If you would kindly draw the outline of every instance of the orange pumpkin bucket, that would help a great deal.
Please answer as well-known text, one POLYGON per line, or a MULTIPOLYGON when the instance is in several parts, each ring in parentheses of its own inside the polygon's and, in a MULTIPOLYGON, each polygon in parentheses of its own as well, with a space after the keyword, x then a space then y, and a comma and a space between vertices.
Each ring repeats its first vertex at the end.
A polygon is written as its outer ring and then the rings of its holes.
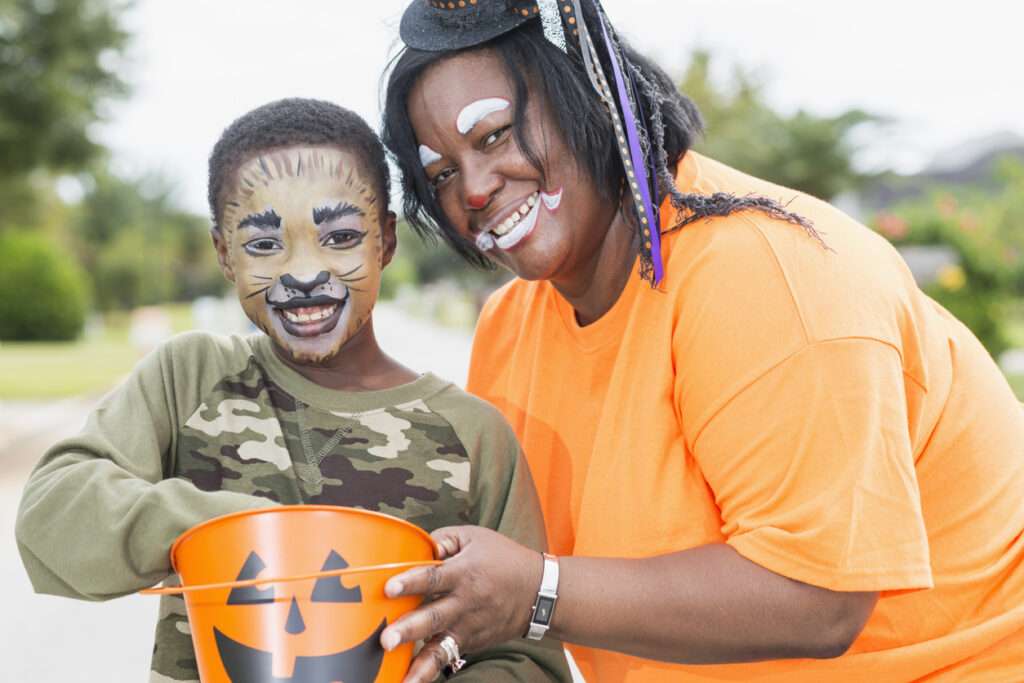
POLYGON ((177 539, 171 549, 171 564, 182 579, 182 586, 146 590, 145 594, 183 594, 202 683, 389 683, 403 680, 413 653, 411 643, 386 653, 378 642, 383 628, 420 603, 420 597, 387 599, 383 588, 389 577, 416 566, 434 564, 434 545, 428 534, 412 524, 384 514, 344 507, 299 505, 268 508, 223 516, 193 527, 177 539))

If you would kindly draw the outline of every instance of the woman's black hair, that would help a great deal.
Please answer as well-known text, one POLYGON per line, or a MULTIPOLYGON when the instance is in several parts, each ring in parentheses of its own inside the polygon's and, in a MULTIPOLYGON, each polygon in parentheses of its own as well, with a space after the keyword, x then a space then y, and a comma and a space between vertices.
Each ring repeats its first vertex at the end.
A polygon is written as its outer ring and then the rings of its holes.
MULTIPOLYGON (((488 42, 461 50, 435 52, 406 48, 391 61, 386 88, 382 139, 400 170, 404 214, 411 227, 424 239, 440 235, 456 252, 475 266, 494 267, 472 243, 459 235, 444 214, 420 160, 417 141, 406 106, 412 89, 429 68, 457 54, 486 50, 498 58, 515 92, 513 136, 528 161, 543 174, 545 170, 542 155, 527 140, 527 108, 531 92, 540 95, 562 141, 604 198, 617 203, 621 202, 624 172, 608 110, 591 85, 577 41, 571 41, 567 54, 546 39, 539 21, 531 21, 488 42)), ((736 196, 725 192, 708 195, 681 193, 675 186, 674 169, 704 128, 697 106, 678 90, 666 73, 619 38, 617 43, 636 84, 643 127, 648 131, 657 181, 658 202, 668 195, 681 218, 670 230, 677 229, 702 218, 727 215, 742 209, 755 209, 800 225, 820 240, 817 233, 807 221, 772 200, 756 196, 736 196)), ((588 26, 600 26, 593 4, 582 3, 588 26)), ((612 73, 606 51, 599 52, 603 70, 612 73)))

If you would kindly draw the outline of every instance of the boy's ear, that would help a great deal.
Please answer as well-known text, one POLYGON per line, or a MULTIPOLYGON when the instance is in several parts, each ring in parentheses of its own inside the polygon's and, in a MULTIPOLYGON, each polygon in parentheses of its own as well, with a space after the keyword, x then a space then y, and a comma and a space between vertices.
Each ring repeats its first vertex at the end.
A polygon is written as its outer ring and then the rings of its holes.
POLYGON ((391 261, 395 253, 397 246, 397 236, 396 227, 397 219, 396 214, 392 211, 388 211, 382 222, 382 239, 383 243, 382 262, 382 267, 387 266, 391 261))
POLYGON ((217 253, 217 257, 220 268, 225 278, 231 283, 235 283, 235 276, 228 257, 228 249, 227 242, 219 226, 213 225, 210 230, 210 234, 217 253))

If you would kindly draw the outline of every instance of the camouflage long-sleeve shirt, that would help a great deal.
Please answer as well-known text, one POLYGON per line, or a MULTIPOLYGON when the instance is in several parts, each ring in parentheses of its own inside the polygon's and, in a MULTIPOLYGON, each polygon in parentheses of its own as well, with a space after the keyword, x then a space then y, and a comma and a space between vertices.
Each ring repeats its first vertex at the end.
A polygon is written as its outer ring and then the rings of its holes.
MULTIPOLYGON (((198 523, 223 514, 275 504, 328 504, 360 507, 401 517, 427 530, 454 524, 480 524, 540 550, 544 543, 544 531, 532 480, 510 428, 494 408, 430 374, 397 388, 366 392, 331 392, 303 378, 279 361, 266 336, 224 338, 194 332, 175 338, 145 359, 130 377, 99 404, 80 435, 51 447, 37 466, 26 487, 17 522, 18 546, 35 589, 40 592, 96 600, 125 595, 170 576, 169 547, 178 535, 198 523)), ((457 678, 484 681, 569 680, 562 650, 556 645, 517 641, 478 655, 457 678)), ((163 597, 160 607, 150 681, 195 681, 198 676, 184 602, 180 597, 163 597)))

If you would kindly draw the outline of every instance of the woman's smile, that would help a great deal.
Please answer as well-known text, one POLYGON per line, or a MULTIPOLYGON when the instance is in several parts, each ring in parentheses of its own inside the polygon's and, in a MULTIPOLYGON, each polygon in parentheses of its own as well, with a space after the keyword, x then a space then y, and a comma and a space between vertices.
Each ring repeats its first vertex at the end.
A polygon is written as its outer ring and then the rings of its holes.
POLYGON ((530 195, 516 207, 514 201, 512 210, 504 209, 499 211, 494 219, 490 220, 477 237, 476 242, 478 248, 485 252, 495 248, 505 251, 509 251, 518 246, 531 235, 538 222, 542 209, 549 213, 553 213, 561 203, 562 188, 553 193, 537 192, 530 195))

